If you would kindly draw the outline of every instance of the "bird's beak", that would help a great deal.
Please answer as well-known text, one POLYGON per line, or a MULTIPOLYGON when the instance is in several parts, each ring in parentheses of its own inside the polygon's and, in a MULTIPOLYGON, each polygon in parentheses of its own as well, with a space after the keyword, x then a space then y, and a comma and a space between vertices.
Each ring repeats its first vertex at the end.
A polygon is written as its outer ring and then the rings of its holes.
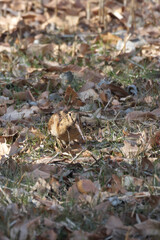
POLYGON ((85 139, 80 127, 78 123, 76 121, 75 125, 81 136, 84 141, 85 141, 85 139))

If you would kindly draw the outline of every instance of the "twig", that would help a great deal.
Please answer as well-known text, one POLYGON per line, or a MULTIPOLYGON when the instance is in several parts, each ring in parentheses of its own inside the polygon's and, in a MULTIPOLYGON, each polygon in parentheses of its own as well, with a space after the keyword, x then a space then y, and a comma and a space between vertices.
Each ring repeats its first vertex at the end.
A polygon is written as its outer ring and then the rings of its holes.
POLYGON ((12 202, 8 196, 8 194, 6 194, 3 190, 1 186, 0 187, 0 191, 1 191, 10 205, 12 202))
POLYGON ((113 121, 115 121, 121 112, 120 110, 113 119, 113 121))
POLYGON ((73 163, 83 152, 87 149, 82 149, 84 150, 80 150, 82 151, 80 152, 73 158, 72 157, 72 161, 69 163, 73 163))
POLYGON ((111 102, 113 99, 113 97, 111 97, 108 102, 104 108, 104 110, 106 110, 108 106, 111 102))
POLYGON ((130 59, 128 59, 129 62, 135 65, 144 70, 145 68, 141 65, 130 59))
POLYGON ((98 160, 93 154, 92 152, 91 155, 95 161, 95 162, 90 165, 92 166, 96 163, 98 163, 101 158, 101 156, 98 160))
POLYGON ((49 163, 57 157, 60 153, 61 152, 58 152, 49 160, 48 164, 49 163))

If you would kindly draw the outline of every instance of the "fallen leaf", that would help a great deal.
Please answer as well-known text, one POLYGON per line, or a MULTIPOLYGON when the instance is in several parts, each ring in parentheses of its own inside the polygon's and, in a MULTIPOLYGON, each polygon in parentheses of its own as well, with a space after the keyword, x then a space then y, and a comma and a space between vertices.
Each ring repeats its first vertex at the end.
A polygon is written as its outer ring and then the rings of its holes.
POLYGON ((3 116, 7 111, 7 107, 5 103, 4 104, 0 104, 0 116, 3 116))
POLYGON ((83 194, 86 194, 95 193, 97 190, 94 184, 91 180, 85 179, 81 179, 83 180, 79 180, 76 184, 77 184, 78 191, 83 194))
POLYGON ((76 182, 75 184, 74 182, 73 186, 72 186, 69 188, 67 193, 68 199, 76 199, 77 200, 81 195, 81 194, 78 189, 77 186, 76 182))
MULTIPOLYGON (((37 234, 37 238, 42 239, 46 240, 44 239, 51 240, 57 240, 57 235, 54 230, 50 229, 51 230, 47 230, 40 234, 39 237, 37 234)), ((51 228, 54 224, 52 221, 52 225, 50 226, 51 228)), ((46 226, 45 224, 44 226, 46 226)))
POLYGON ((125 118, 127 122, 128 120, 128 122, 135 121, 145 121, 150 119, 155 120, 157 119, 156 115, 150 112, 137 111, 133 111, 133 112, 128 113, 125 118))
POLYGON ((143 171, 148 171, 152 173, 154 170, 154 165, 153 164, 147 157, 143 157, 141 163, 141 167, 143 171))
POLYGON ((48 56, 46 55, 52 56, 54 51, 54 45, 52 44, 40 44, 32 43, 28 45, 27 50, 26 52, 28 56, 37 56, 35 57, 44 56, 48 56))
POLYGON ((103 42, 106 43, 110 43, 114 45, 116 45, 119 40, 121 40, 121 38, 109 32, 105 33, 100 35, 100 40, 101 38, 103 42))
POLYGON ((90 46, 89 45, 85 43, 81 43, 78 48, 79 53, 83 56, 87 55, 86 54, 90 53, 90 46))
POLYGON ((49 183, 44 180, 46 179, 42 178, 39 177, 37 181, 33 187, 32 188, 32 192, 36 192, 42 195, 45 193, 48 193, 51 189, 51 187, 49 183))
POLYGON ((50 177, 50 174, 45 172, 38 169, 35 169, 34 171, 26 173, 25 176, 29 178, 38 179, 38 178, 47 179, 50 177))
POLYGON ((32 133, 32 137, 37 138, 41 141, 42 140, 46 138, 47 137, 43 134, 42 133, 40 130, 33 127, 30 129, 30 132, 28 134, 32 133))
POLYGON ((119 217, 114 216, 110 216, 108 219, 106 225, 105 223, 106 232, 107 236, 112 234, 113 231, 116 231, 116 228, 118 231, 118 228, 120 232, 121 231, 124 229, 126 231, 127 231, 129 227, 124 226, 122 221, 121 221, 119 217))
POLYGON ((158 109, 153 110, 151 113, 155 115, 155 117, 156 115, 158 119, 160 116, 160 108, 156 108, 158 109))
POLYGON ((148 219, 148 220, 138 224, 135 224, 134 226, 138 231, 139 232, 145 237, 148 236, 155 236, 160 237, 160 222, 152 219, 148 219))
POLYGON ((160 147, 160 130, 158 131, 151 137, 150 142, 150 143, 152 147, 160 147))
POLYGON ((78 95, 83 102, 86 102, 86 100, 96 101, 96 100, 100 99, 98 94, 96 93, 94 89, 90 89, 86 91, 84 91, 79 93, 78 95))
POLYGON ((104 93, 106 92, 101 92, 100 94, 100 98, 105 105, 108 101, 108 96, 104 93))
POLYGON ((88 240, 89 239, 88 236, 89 234, 85 231, 80 230, 76 230, 72 232, 71 237, 70 239, 73 240, 83 240, 81 239, 85 240, 88 240))
POLYGON ((112 174, 111 184, 111 188, 110 189, 112 193, 117 193, 122 192, 120 193, 125 193, 125 190, 122 185, 122 178, 114 174, 112 174))
POLYGON ((39 112, 40 111, 38 107, 37 106, 33 106, 30 108, 26 107, 28 108, 24 109, 20 110, 22 111, 14 110, 14 107, 13 106, 9 106, 11 107, 7 108, 7 113, 3 115, 0 119, 3 121, 12 121, 21 120, 26 118, 26 119, 31 117, 34 114, 39 112))
POLYGON ((24 101, 30 100, 31 101, 35 101, 35 99, 30 91, 31 90, 27 90, 24 92, 13 92, 13 97, 19 100, 24 101))
POLYGON ((66 105, 78 106, 82 106, 84 105, 83 101, 80 100, 77 93, 76 94, 75 90, 73 90, 71 86, 68 86, 66 90, 64 98, 66 103, 68 104, 66 105))
POLYGON ((142 179, 131 176, 123 176, 123 182, 125 187, 127 187, 127 189, 128 189, 133 186, 135 187, 138 186, 140 187, 143 186, 144 182, 142 179))
POLYGON ((121 149, 121 150, 125 157, 126 156, 127 158, 131 158, 135 156, 139 153, 139 147, 138 147, 136 142, 130 141, 129 140, 125 140, 124 143, 124 145, 121 149))
POLYGON ((10 150, 10 145, 7 144, 6 141, 2 141, 4 142, 0 142, 0 158, 4 155, 5 155, 9 154, 10 150))
POLYGON ((123 88, 112 83, 108 83, 104 82, 99 86, 103 89, 107 89, 105 90, 110 89, 111 93, 115 95, 120 98, 127 97, 129 95, 123 88))

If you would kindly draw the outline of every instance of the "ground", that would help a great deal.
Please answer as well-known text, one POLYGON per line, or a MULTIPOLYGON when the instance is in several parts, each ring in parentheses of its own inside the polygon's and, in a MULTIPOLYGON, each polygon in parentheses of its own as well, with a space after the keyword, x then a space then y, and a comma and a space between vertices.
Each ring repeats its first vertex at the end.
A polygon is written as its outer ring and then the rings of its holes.
MULTIPOLYGON (((0 100, 0 222, 0 239, 24 240, 29 239, 46 240, 81 239, 123 239, 127 240, 160 239, 160 165, 159 161, 160 151, 160 102, 160 64, 159 57, 160 17, 158 1, 105 1, 73 1, 69 0, 61 1, 0 1, 1 14, 0 19, 0 89, 1 93, 0 100), (83 141, 72 141, 59 147, 56 137, 50 134, 48 127, 48 122, 53 113, 58 115, 60 111, 76 113, 78 124, 84 136, 83 141)), ((72 134, 80 140, 81 133, 75 131, 75 121, 66 128, 65 137, 72 134)), ((59 121, 63 123, 63 116, 59 121)))

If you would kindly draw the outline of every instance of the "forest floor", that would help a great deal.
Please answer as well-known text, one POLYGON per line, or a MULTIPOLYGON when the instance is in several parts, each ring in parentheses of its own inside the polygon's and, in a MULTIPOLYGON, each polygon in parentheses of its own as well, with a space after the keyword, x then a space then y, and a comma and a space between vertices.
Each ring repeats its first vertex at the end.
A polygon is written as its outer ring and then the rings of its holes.
MULTIPOLYGON (((5 240, 55 240, 93 240, 111 239, 116 240, 145 240, 160 239, 160 64, 160 8, 158 1, 140 0, 124 1, 94 0, 88 1, 82 0, 32 1, 2 0, 0 6, 0 117, 0 239, 5 240), (49 134, 48 122, 52 114, 56 114, 61 111, 76 113, 79 117, 78 123, 85 139, 80 143, 72 142, 65 146, 58 146, 56 137, 49 134)), ((65 122, 62 115, 57 124, 64 126, 65 122)), ((66 133, 71 135, 71 129, 67 128, 66 133)))

